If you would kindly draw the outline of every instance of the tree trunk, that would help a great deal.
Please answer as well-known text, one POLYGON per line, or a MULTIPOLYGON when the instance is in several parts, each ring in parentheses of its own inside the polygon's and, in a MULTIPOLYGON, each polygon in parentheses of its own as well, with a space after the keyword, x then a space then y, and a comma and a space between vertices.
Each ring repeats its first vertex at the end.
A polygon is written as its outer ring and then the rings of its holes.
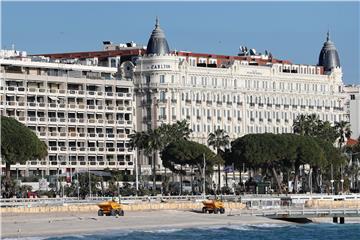
POLYGON ((293 193, 298 193, 298 180, 299 170, 299 166, 295 165, 295 173, 293 183, 294 181, 293 189, 293 193))
POLYGON ((222 193, 221 192, 221 185, 220 187, 221 181, 221 174, 220 169, 221 167, 219 163, 218 166, 218 194, 222 193))
POLYGON ((281 184, 279 180, 278 176, 274 167, 272 167, 272 169, 273 175, 276 181, 278 188, 278 193, 282 194, 280 193, 282 193, 281 184))
POLYGON ((6 171, 6 175, 4 183, 4 188, 5 192, 4 193, 4 197, 7 198, 12 197, 9 190, 10 190, 11 176, 11 168, 10 170, 11 164, 8 162, 6 162, 5 171, 6 171))
POLYGON ((153 162, 153 193, 155 196, 156 192, 156 164, 155 160, 156 156, 156 152, 154 152, 153 155, 152 164, 153 162))
POLYGON ((183 191, 183 175, 182 170, 182 166, 181 164, 180 178, 180 195, 182 195, 183 191))
MULTIPOLYGON (((222 193, 221 192, 221 185, 220 187, 221 183, 221 169, 220 171, 221 167, 220 162, 218 165, 218 194, 222 193)), ((219 149, 217 149, 217 155, 219 155, 220 151, 219 153, 219 149)))

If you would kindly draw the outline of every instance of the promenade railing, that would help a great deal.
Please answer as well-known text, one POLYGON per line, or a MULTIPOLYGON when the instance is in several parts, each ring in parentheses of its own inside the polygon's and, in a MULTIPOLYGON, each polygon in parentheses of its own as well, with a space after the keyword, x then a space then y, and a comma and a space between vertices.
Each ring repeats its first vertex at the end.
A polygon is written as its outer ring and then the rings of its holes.
MULTIPOLYGON (((171 196, 164 196, 160 195, 154 196, 132 196, 120 197, 121 203, 128 204, 139 202, 149 202, 174 201, 178 202, 185 201, 201 201, 205 198, 214 199, 215 197, 225 200, 223 201, 242 202, 244 203, 249 202, 257 202, 262 203, 269 202, 282 201, 288 199, 294 207, 296 205, 303 206, 307 200, 315 200, 319 199, 326 200, 353 200, 357 199, 360 200, 360 194, 340 195, 308 194, 282 194, 280 195, 276 194, 271 195, 267 194, 260 195, 254 194, 250 195, 246 194, 244 195, 206 195, 205 197, 202 195, 193 195, 171 196)), ((62 198, 18 198, 0 199, 0 207, 24 207, 47 206, 51 206, 71 204, 93 204, 112 199, 112 197, 88 197, 85 199, 79 199, 76 197, 64 197, 62 198)))

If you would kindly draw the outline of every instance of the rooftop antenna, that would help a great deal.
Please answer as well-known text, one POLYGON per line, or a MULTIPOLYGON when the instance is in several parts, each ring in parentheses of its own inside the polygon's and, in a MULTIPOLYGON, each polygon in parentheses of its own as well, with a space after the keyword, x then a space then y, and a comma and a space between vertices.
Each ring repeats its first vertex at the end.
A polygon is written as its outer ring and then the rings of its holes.
POLYGON ((331 40, 330 39, 330 33, 328 29, 327 34, 327 41, 331 40))
POLYGON ((156 16, 156 22, 155 27, 158 28, 159 26, 159 18, 160 17, 156 16))

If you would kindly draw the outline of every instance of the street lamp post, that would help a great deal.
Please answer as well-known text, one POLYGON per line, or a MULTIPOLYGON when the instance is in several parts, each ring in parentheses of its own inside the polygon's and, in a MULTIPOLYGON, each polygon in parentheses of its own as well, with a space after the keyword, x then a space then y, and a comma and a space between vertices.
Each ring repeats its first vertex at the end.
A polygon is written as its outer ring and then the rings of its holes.
POLYGON ((16 169, 17 179, 17 183, 18 181, 18 173, 19 163, 16 163, 16 169))
POLYGON ((334 184, 333 175, 333 166, 331 163, 331 181, 330 179, 331 185, 331 189, 333 195, 334 193, 334 186, 333 182, 334 184))
POLYGON ((89 195, 91 199, 92 196, 91 181, 90 172, 90 166, 88 166, 88 172, 89 186, 89 195))
POLYGON ((206 185, 206 175, 205 170, 206 172, 206 166, 205 155, 203 152, 203 164, 204 162, 203 177, 204 181, 203 182, 203 195, 205 199, 206 193, 206 189, 205 191, 206 185))
POLYGON ((78 170, 76 171, 77 179, 77 191, 78 201, 80 199, 79 196, 79 181, 78 170))

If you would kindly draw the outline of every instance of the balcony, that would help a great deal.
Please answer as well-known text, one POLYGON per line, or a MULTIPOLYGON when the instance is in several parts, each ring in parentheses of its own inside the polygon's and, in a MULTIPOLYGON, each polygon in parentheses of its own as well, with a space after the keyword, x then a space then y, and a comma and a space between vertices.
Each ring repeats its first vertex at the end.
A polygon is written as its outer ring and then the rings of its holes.
POLYGON ((212 101, 206 101, 206 104, 210 106, 212 105, 212 101))
POLYGON ((196 100, 196 104, 199 105, 201 104, 201 100, 196 100))
POLYGON ((255 107, 255 103, 250 103, 249 106, 251 107, 255 107))
POLYGON ((287 104, 285 104, 284 107, 284 109, 289 109, 289 105, 287 104))
POLYGON ((97 122, 96 119, 88 119, 88 123, 93 124, 97 122))
POLYGON ((67 133, 65 132, 60 132, 59 135, 61 137, 66 137, 67 135, 67 133))
POLYGON ((185 101, 186 104, 191 104, 191 100, 188 99, 186 100, 185 101))
POLYGON ((259 103, 258 106, 259 108, 263 108, 264 104, 263 103, 259 103))
POLYGON ((114 138, 116 136, 112 133, 108 133, 107 135, 106 133, 107 138, 114 138))
POLYGON ((97 136, 97 134, 93 133, 88 133, 88 137, 91 138, 96 138, 97 136))
POLYGON ((172 104, 177 103, 177 99, 171 99, 171 103, 174 103, 172 104))
POLYGON ((333 109, 336 111, 343 111, 345 109, 341 107, 334 107, 333 109))
POLYGON ((272 106, 272 104, 268 103, 267 106, 269 108, 273 107, 272 106))
POLYGON ((276 109, 280 109, 281 105, 280 104, 276 104, 275 107, 276 109))
POLYGON ((244 104, 241 102, 237 102, 238 107, 239 106, 242 106, 244 104))
POLYGON ((159 120, 166 120, 167 118, 167 116, 165 115, 159 115, 159 120))

